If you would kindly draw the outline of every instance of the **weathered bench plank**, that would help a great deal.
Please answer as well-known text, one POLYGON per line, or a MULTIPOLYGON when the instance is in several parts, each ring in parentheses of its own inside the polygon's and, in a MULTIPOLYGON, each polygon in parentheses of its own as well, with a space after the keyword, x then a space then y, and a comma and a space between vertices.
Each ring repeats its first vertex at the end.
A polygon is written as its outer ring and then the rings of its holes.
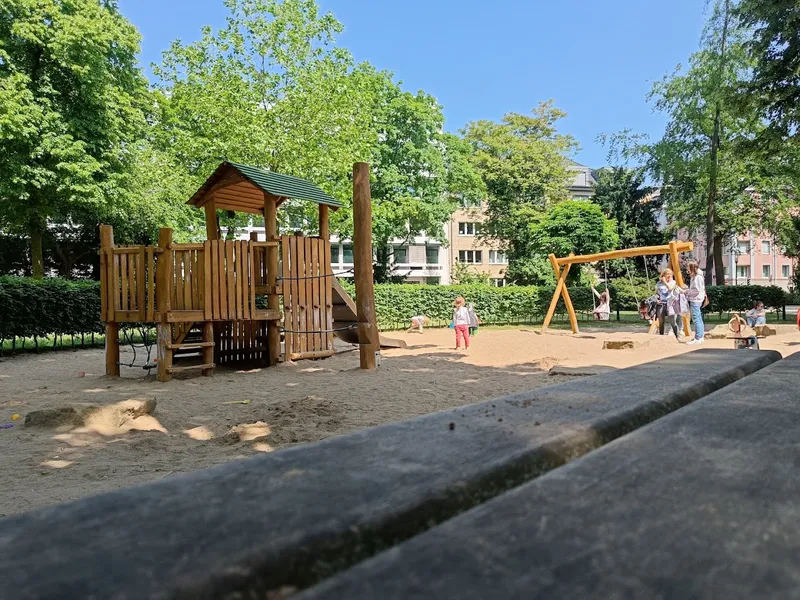
POLYGON ((702 350, 694 353, 444 412, 225 465, 0 521, 0 575, 6 598, 140 598, 217 597, 239 591, 256 596, 285 585, 305 587, 513 487, 527 481, 763 367, 779 358, 778 353, 702 350))
POLYGON ((800 598, 800 355, 794 355, 586 456, 476 508, 300 594, 298 600, 337 598, 434 598, 438 599, 535 598, 800 598))

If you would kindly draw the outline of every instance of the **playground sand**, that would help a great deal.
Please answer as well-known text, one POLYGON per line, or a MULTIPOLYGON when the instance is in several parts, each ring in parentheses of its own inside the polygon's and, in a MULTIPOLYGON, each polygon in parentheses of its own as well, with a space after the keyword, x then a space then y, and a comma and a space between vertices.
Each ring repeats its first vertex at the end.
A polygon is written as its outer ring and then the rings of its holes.
MULTIPOLYGON (((582 367, 571 372, 592 373, 587 367, 622 368, 694 349, 669 337, 649 336, 639 328, 631 332, 584 331, 579 337, 560 331, 541 337, 533 328, 480 330, 468 352, 455 352, 452 330, 428 330, 423 334, 392 334, 409 342, 408 350, 383 350, 382 366, 374 374, 358 370, 358 352, 344 352, 332 358, 243 372, 220 368, 212 379, 194 376, 163 384, 144 379, 141 369, 123 369, 123 379, 106 379, 102 349, 29 355, 0 360, 0 424, 13 422, 13 427, 0 430, 0 517, 52 504, 158 479, 344 433, 568 380, 570 375, 549 376, 550 367, 582 367), (24 426, 25 415, 36 410, 67 407, 83 404, 105 405, 114 422, 85 426, 65 425, 58 429, 24 426), (134 417, 124 409, 133 400, 157 400, 153 414, 134 417), (633 340, 634 350, 601 350, 606 340, 633 340)), ((793 331, 763 341, 762 347, 791 354, 800 343, 800 335, 793 331)), ((714 340, 700 347, 731 348, 730 340, 714 340)))

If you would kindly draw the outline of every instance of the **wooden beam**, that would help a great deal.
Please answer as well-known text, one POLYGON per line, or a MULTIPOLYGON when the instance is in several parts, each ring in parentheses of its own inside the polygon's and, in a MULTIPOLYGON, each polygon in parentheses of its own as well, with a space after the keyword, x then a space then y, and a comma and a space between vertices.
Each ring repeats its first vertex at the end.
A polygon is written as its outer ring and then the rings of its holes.
POLYGON ((330 238, 329 227, 329 207, 323 204, 319 204, 319 237, 327 242, 330 238))
MULTIPOLYGON (((670 251, 670 260, 677 285, 683 288, 685 284, 682 273, 680 269, 679 252, 678 248, 679 244, 673 240, 669 245, 670 251)), ((682 315, 684 334, 687 338, 691 334, 690 325, 690 317, 687 315, 682 315)))
MULTIPOLYGON (((590 263, 607 260, 640 256, 667 254, 671 253, 671 245, 663 245, 659 246, 655 246, 635 248, 619 250, 589 255, 581 255, 558 258, 557 261, 559 265, 571 264, 590 263)), ((676 242, 676 248, 677 252, 685 252, 693 250, 693 242, 676 242)))
POLYGON ((116 302, 118 282, 114 276, 113 259, 114 240, 112 227, 107 225, 100 225, 101 291, 101 317, 105 322, 105 347, 106 375, 112 377, 120 377, 120 371, 119 324, 115 322, 114 315, 117 309, 116 302))
POLYGON ((210 241, 218 240, 220 236, 216 211, 216 202, 212 197, 211 201, 204 205, 206 225, 207 235, 207 239, 210 241))
POLYGON ((372 228, 371 193, 368 163, 355 163, 353 169, 353 189, 354 259, 359 345, 361 369, 374 370, 380 349, 375 308, 372 261, 372 228))
MULTIPOLYGON (((264 202, 264 209, 266 241, 278 242, 277 197, 265 193, 264 202)), ((275 365, 280 360, 280 329, 277 321, 270 320, 267 327, 268 365, 275 365)), ((276 245, 266 247, 267 277, 267 285, 275 290, 277 286, 278 268, 278 249, 276 245)), ((280 299, 277 293, 270 293, 268 297, 268 310, 278 312, 280 308, 280 299)))
POLYGON ((550 254, 548 257, 554 270, 557 280, 557 285, 546 316, 542 326, 541 333, 546 333, 556 309, 559 297, 564 297, 565 305, 570 313, 570 321, 573 329, 573 333, 578 333, 577 320, 574 314, 574 309, 566 289, 566 279, 570 269, 571 265, 567 263, 562 272, 554 254, 550 254))
POLYGON ((166 322, 171 309, 172 295, 172 287, 174 283, 173 271, 172 230, 167 228, 161 228, 159 232, 159 246, 162 250, 158 257, 156 272, 156 299, 161 322, 157 324, 157 349, 158 363, 157 380, 163 382, 169 381, 171 377, 170 370, 172 366, 173 352, 169 347, 172 343, 172 326, 166 322))

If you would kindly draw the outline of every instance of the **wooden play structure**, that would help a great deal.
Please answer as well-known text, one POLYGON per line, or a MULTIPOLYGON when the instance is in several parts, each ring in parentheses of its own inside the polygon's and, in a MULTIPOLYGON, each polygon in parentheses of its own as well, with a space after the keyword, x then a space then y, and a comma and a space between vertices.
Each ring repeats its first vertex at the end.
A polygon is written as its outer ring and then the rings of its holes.
MULTIPOLYGON (((677 283, 682 288, 685 284, 680 269, 679 256, 680 252, 690 252, 693 248, 693 243, 672 241, 667 245, 633 248, 588 255, 572 255, 562 258, 558 258, 553 254, 548 255, 557 279, 557 285, 542 327, 542 333, 546 332, 555 312, 559 298, 563 298, 567 311, 573 333, 577 334, 579 331, 577 317, 566 284, 567 276, 572 265, 579 264, 593 263, 606 260, 619 259, 641 256, 664 255, 669 255, 669 261, 677 283)), ((684 315, 683 319, 684 335, 690 335, 689 318, 684 315)))
POLYGON ((123 323, 155 324, 157 335, 157 380, 168 381, 175 373, 195 368, 210 377, 216 365, 246 363, 268 366, 283 361, 325 358, 334 354, 334 334, 362 347, 362 368, 374 368, 379 346, 402 347, 404 342, 378 337, 372 289, 370 195, 368 165, 358 162, 354 168, 355 265, 359 307, 336 282, 332 271, 329 235, 329 210, 337 210, 341 204, 308 181, 235 163, 223 162, 187 203, 205 211, 207 241, 200 243, 174 243, 171 229, 161 229, 157 246, 115 246, 112 227, 101 225, 101 316, 106 324, 106 374, 120 376, 119 326, 123 323), (278 208, 289 198, 319 204, 319 236, 278 236, 278 208), (248 241, 222 240, 217 213, 218 209, 264 215, 265 241, 254 232, 248 241), (187 354, 201 355, 201 363, 175 367, 175 358, 187 354))

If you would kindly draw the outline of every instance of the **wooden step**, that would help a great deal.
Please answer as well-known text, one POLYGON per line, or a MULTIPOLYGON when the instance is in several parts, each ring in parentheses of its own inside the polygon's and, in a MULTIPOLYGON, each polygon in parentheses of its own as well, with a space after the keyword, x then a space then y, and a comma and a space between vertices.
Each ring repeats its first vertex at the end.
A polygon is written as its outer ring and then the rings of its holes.
POLYGON ((169 344, 168 348, 172 350, 187 349, 200 349, 206 347, 213 347, 216 343, 212 341, 213 342, 195 342, 175 344, 169 344))
POLYGON ((195 365, 180 367, 174 367, 167 369, 167 372, 171 374, 192 370, 203 370, 212 369, 216 367, 215 363, 209 363, 207 364, 195 365))

